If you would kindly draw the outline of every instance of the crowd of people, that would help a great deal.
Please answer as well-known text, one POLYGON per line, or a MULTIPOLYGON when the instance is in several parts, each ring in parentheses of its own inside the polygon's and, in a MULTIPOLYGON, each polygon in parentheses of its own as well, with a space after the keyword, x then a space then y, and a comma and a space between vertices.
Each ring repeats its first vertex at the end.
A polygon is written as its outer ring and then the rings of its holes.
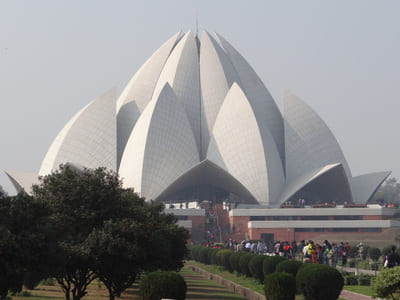
MULTIPOLYGON (((346 266, 350 251, 350 247, 348 243, 341 242, 340 244, 332 243, 326 240, 322 244, 316 243, 310 240, 306 242, 303 240, 298 243, 295 241, 290 242, 286 241, 276 241, 272 243, 267 243, 261 240, 255 241, 245 240, 238 242, 231 239, 222 244, 218 244, 218 247, 228 248, 234 251, 244 251, 264 255, 277 255, 292 259, 300 259, 304 262, 326 264, 335 267, 340 259, 343 266, 346 266)), ((358 246, 361 254, 363 250, 362 244, 358 246)), ((212 246, 212 244, 208 244, 207 246, 212 246)))

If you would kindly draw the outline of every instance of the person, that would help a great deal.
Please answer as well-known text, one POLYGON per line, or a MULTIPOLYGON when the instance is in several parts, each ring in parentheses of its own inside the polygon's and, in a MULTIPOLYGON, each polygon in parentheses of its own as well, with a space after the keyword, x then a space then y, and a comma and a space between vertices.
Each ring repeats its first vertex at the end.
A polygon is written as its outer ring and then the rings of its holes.
POLYGON ((291 249, 290 256, 293 260, 296 256, 298 250, 296 241, 292 241, 290 251, 291 249))
POLYGON ((363 243, 359 243, 358 248, 359 259, 362 260, 364 259, 364 248, 363 243))
POLYGON ((349 256, 350 252, 350 247, 348 243, 349 242, 346 242, 343 247, 342 256, 342 266, 345 267, 347 263, 347 257, 349 256))
POLYGON ((396 246, 392 246, 391 249, 391 251, 387 257, 385 261, 384 266, 386 268, 392 268, 400 265, 400 256, 397 252, 396 254, 396 246))
POLYGON ((338 248, 336 243, 333 243, 332 245, 332 249, 331 249, 333 253, 332 260, 332 267, 335 268, 336 268, 338 259, 338 248))

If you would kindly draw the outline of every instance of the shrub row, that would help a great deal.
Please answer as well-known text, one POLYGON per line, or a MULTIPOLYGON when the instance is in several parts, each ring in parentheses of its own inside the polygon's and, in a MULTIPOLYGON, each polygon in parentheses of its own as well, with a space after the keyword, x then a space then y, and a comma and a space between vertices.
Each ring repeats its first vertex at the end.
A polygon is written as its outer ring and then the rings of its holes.
POLYGON ((215 255, 216 264, 223 267, 230 272, 236 272, 243 275, 257 279, 260 283, 264 283, 264 289, 267 300, 293 300, 295 296, 296 292, 303 294, 305 300, 337 299, 343 287, 344 281, 342 275, 336 270, 326 265, 314 264, 303 264, 302 262, 294 260, 289 260, 283 257, 258 255, 246 252, 234 252, 224 249, 214 249, 195 246, 190 248, 192 258, 206 264, 212 264, 215 255))

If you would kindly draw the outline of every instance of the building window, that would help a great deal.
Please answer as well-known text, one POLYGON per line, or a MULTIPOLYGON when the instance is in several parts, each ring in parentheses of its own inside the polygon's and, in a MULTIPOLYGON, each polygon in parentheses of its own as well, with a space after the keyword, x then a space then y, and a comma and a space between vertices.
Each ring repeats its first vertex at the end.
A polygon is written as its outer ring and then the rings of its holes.
POLYGON ((250 216, 249 220, 252 221, 263 221, 265 220, 265 216, 250 216))
POLYGON ((295 232, 323 232, 324 230, 324 228, 295 228, 295 232))
POLYGON ((265 218, 267 219, 265 220, 278 221, 293 220, 297 220, 297 216, 270 216, 265 218))
POLYGON ((382 232, 382 228, 361 228, 361 232, 382 232))
POLYGON ((177 220, 188 220, 188 216, 176 216, 177 220))
POLYGON ((358 228, 331 228, 327 230, 330 232, 358 232, 358 228))
POLYGON ((362 216, 353 216, 351 215, 347 216, 343 215, 344 216, 334 216, 334 220, 362 220, 362 216))
POLYGON ((304 220, 329 220, 329 216, 302 216, 301 219, 304 220))

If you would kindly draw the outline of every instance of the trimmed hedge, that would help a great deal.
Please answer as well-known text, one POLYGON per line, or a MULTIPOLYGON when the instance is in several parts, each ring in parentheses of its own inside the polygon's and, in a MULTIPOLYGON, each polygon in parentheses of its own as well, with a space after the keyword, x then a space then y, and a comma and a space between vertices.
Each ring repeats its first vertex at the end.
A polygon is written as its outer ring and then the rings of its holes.
POLYGON ((275 272, 285 272, 290 274, 294 276, 296 276, 297 273, 299 269, 303 264, 302 262, 294 260, 286 260, 281 262, 276 265, 275 272))
POLYGON ((304 300, 336 300, 339 296, 344 284, 343 276, 337 270, 330 267, 326 265, 312 264, 303 264, 298 271, 296 276, 296 280, 298 289, 304 296, 304 300))
POLYGON ((256 255, 251 253, 245 252, 246 253, 242 254, 239 260, 239 265, 240 273, 246 276, 247 277, 251 277, 252 274, 251 273, 249 267, 250 260, 256 255))
POLYGON ((232 273, 233 271, 233 270, 230 263, 230 256, 234 253, 230 250, 220 250, 216 255, 217 264, 220 266, 224 267, 227 270, 232 273))
POLYGON ((294 276, 288 273, 284 272, 274 272, 276 273, 269 274, 265 276, 264 291, 267 300, 294 300, 296 292, 296 280, 294 276))
POLYGON ((252 257, 249 263, 249 269, 252 277, 256 279, 261 283, 265 282, 264 281, 263 262, 266 257, 267 256, 261 255, 256 255, 252 257))
POLYGON ((263 262, 263 269, 264 275, 267 275, 275 272, 276 265, 283 261, 287 260, 287 258, 279 256, 267 256, 267 257, 263 262))
POLYGON ((232 270, 237 272, 240 273, 240 269, 239 262, 241 255, 245 252, 234 252, 230 257, 229 259, 231 267, 232 270))
POLYGON ((139 289, 140 298, 144 300, 159 300, 164 298, 180 300, 184 300, 186 296, 187 286, 182 276, 175 272, 163 271, 157 271, 148 274, 142 278, 140 282, 139 289))
POLYGON ((221 249, 212 248, 208 248, 211 249, 208 252, 208 263, 213 265, 215 264, 216 266, 217 262, 217 258, 216 256, 219 251, 221 251, 221 249))

